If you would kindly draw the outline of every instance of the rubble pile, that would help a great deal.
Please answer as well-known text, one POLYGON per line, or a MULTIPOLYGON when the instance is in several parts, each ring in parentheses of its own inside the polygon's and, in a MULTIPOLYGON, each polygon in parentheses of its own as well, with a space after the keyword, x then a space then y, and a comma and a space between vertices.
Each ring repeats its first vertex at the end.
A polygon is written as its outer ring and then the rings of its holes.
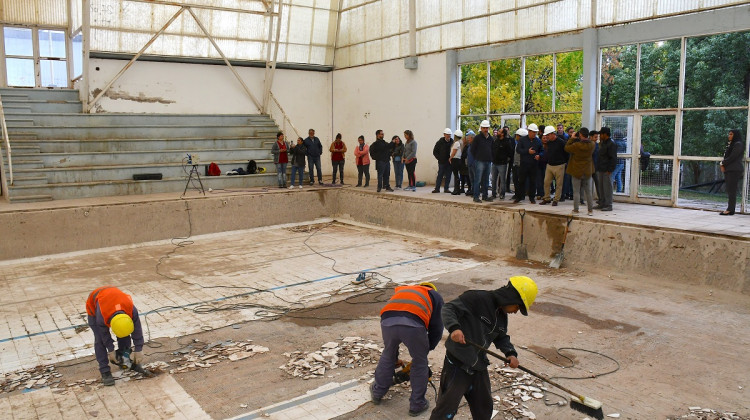
POLYGON ((61 383, 63 379, 59 379, 64 375, 56 371, 55 366, 51 365, 40 365, 33 368, 4 374, 0 378, 0 392, 12 392, 16 390, 31 389, 37 389, 45 387, 50 387, 61 383))
POLYGON ((502 413, 500 418, 511 419, 521 418, 536 419, 536 415, 531 411, 526 403, 531 400, 542 400, 548 405, 564 405, 567 403, 562 398, 551 396, 556 399, 552 401, 546 395, 547 388, 543 386, 542 381, 528 374, 516 369, 494 365, 494 374, 490 375, 493 390, 497 390, 493 396, 495 409, 502 413))
POLYGON ((306 379, 319 378, 324 376, 328 370, 339 368, 353 368, 377 364, 383 349, 378 344, 360 337, 346 337, 336 342, 329 342, 322 345, 320 350, 305 353, 299 351, 284 353, 290 360, 286 364, 279 367, 291 376, 306 379))
MULTIPOLYGON (((251 357, 257 354, 269 352, 269 348, 253 344, 251 340, 236 342, 232 340, 220 341, 207 344, 196 340, 191 344, 172 353, 181 356, 168 361, 176 366, 168 371, 170 374, 181 373, 210 367, 224 360, 236 361, 251 357)), ((157 366, 155 366, 149 370, 165 371, 170 365, 162 362, 157 366)))
POLYGON ((743 417, 734 412, 724 412, 717 410, 695 406, 691 407, 688 407, 690 413, 679 417, 668 417, 669 420, 680 420, 684 419, 693 420, 748 420, 748 417, 743 417))

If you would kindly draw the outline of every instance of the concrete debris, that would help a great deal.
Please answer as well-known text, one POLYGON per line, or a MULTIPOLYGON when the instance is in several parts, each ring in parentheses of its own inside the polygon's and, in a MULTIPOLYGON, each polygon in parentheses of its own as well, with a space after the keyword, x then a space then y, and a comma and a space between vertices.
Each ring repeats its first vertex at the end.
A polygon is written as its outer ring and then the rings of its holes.
POLYGON ((164 366, 159 366, 160 370, 165 371, 167 367, 173 366, 167 371, 171 374, 175 374, 187 372, 195 370, 208 368, 225 360, 234 361, 242 360, 263 353, 269 352, 269 348, 253 344, 251 340, 235 342, 231 340, 208 343, 204 343, 200 341, 196 341, 182 349, 173 352, 173 355, 178 356, 170 360, 171 365, 164 364, 164 366))
POLYGON ((549 398, 545 398, 545 393, 546 389, 541 381, 534 377, 517 369, 513 369, 505 366, 494 365, 494 369, 490 369, 490 378, 492 385, 492 389, 498 390, 493 396, 494 408, 502 413, 499 417, 506 419, 537 419, 536 414, 532 412, 525 403, 529 401, 544 399, 545 405, 556 405, 554 404, 566 405, 565 401, 551 402, 549 398))
POLYGON ((17 390, 30 389, 37 389, 49 386, 52 387, 62 382, 61 377, 63 376, 56 369, 54 365, 40 365, 33 368, 8 373, 0 375, 0 393, 9 393, 17 390))
MULTIPOLYGON (((290 360, 279 368, 291 376, 305 379, 322 378, 328 370, 340 368, 353 368, 377 364, 382 349, 378 344, 360 337, 347 337, 335 342, 328 342, 322 345, 320 350, 305 353, 299 351, 283 353, 290 360)), ((373 371, 362 377, 372 376, 373 371)))
POLYGON ((727 411, 725 412, 708 408, 702 408, 698 406, 692 406, 687 409, 691 412, 685 415, 672 417, 668 417, 668 420, 679 420, 683 419, 694 420, 750 420, 750 417, 743 417, 734 412, 727 411))

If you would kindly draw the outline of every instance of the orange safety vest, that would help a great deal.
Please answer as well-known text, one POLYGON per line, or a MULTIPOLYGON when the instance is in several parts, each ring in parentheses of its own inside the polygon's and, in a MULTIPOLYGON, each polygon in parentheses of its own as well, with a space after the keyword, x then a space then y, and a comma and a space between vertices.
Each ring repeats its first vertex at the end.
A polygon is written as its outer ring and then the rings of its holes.
POLYGON ((131 296, 112 286, 106 286, 94 290, 89 296, 86 303, 87 315, 94 317, 96 314, 96 305, 98 304, 106 326, 109 327, 111 318, 120 310, 132 318, 134 305, 131 296))
POLYGON ((417 315, 424 323, 427 328, 429 328, 429 323, 433 310, 432 301, 428 292, 431 288, 423 286, 400 286, 395 288, 395 293, 381 311, 381 316, 388 311, 395 311, 408 312, 417 315))

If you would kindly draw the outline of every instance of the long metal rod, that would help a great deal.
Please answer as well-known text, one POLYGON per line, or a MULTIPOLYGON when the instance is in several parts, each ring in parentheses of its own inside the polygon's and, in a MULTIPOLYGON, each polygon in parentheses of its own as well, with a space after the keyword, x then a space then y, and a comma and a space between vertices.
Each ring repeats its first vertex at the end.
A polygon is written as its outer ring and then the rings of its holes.
POLYGON ((204 26, 202 22, 195 14, 190 8, 187 8, 188 12, 192 15, 198 25, 207 37, 221 57, 240 83, 245 91, 255 104, 259 112, 261 112, 261 104, 258 100, 252 93, 225 55, 214 39, 204 26))
MULTIPOLYGON (((99 93, 90 103, 89 107, 93 107, 106 93, 111 87, 136 61, 155 41, 186 9, 186 7, 181 7, 172 17, 140 50, 99 93)), ((203 26, 199 23, 201 27, 203 26)))
POLYGON ((282 14, 281 5, 279 5, 279 11, 277 21, 276 40, 274 44, 274 52, 273 59, 271 63, 270 78, 264 100, 267 105, 270 98, 270 94, 272 87, 275 74, 277 60, 280 40, 281 24, 282 14))
POLYGON ((285 121, 289 123, 295 133, 296 137, 301 137, 298 131, 289 118, 287 114, 283 108, 275 97, 271 91, 270 96, 273 101, 279 109, 283 116, 285 121))
POLYGON ((90 39, 91 28, 90 23, 90 0, 82 0, 82 24, 81 28, 82 38, 82 73, 81 86, 79 90, 79 97, 82 103, 82 107, 83 113, 90 113, 91 107, 89 104, 90 94, 90 48, 91 44, 90 39))
MULTIPOLYGON (((267 11, 258 11, 234 8, 204 5, 163 0, 124 0, 126 1, 142 3, 191 8, 219 11, 242 13, 261 15, 266 15, 267 11)), ((268 9, 266 1, 260 0, 266 7, 268 9)))

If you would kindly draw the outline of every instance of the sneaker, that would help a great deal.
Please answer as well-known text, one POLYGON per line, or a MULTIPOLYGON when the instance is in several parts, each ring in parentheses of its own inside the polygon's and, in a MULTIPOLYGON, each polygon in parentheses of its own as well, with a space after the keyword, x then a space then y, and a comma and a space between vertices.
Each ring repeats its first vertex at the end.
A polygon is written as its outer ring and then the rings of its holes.
POLYGON ((323 184, 323 182, 322 181, 318 181, 318 184, 322 186, 323 184))
POLYGON ((111 373, 112 372, 105 372, 103 373, 102 374, 102 384, 105 386, 111 386, 115 385, 115 380, 111 373))
POLYGON ((431 192, 433 193, 440 193, 440 190, 436 189, 431 192))
POLYGON ((382 397, 376 397, 374 394, 374 389, 373 391, 374 383, 370 386, 370 390, 371 400, 372 401, 374 405, 379 405, 381 402, 382 401, 382 397))
POLYGON ((356 187, 360 187, 363 185, 360 183, 355 186, 356 187))
POLYGON ((386 191, 389 192, 394 192, 394 190, 389 187, 386 187, 386 191))
POLYGON ((531 204, 536 204, 536 200, 534 198, 530 198, 530 200, 529 200, 531 204))
POLYGON ((613 208, 611 207, 603 207, 602 206, 601 211, 613 211, 613 208))
POLYGON ((416 417, 428 410, 430 406, 429 401, 427 401, 427 403, 421 408, 417 410, 414 410, 410 409, 408 413, 409 413, 409 416, 414 417, 416 417))
POLYGON ((594 214, 592 210, 589 210, 588 212, 588 216, 593 216, 594 214))
POLYGON ((538 203, 541 205, 545 205, 550 203, 552 201, 550 200, 542 200, 542 201, 538 203))
POLYGON ((573 209, 573 213, 579 213, 579 210, 577 209, 573 209))
POLYGON ((557 206, 558 204, 558 202, 557 201, 553 201, 552 204, 552 206, 557 206))
POLYGON ((478 198, 474 198, 473 201, 477 203, 481 203, 483 201, 478 198))
POLYGON ((522 200, 517 198, 513 200, 513 204, 514 203, 516 204, 521 202, 522 200))
POLYGON ((488 198, 484 198, 483 200, 489 202, 495 201, 493 200, 496 198, 492 197, 486 197, 488 198))
POLYGON ((377 192, 381 192, 381 188, 377 188, 377 192))
POLYGON ((299 185, 299 189, 303 189, 303 186, 301 185, 299 185))
POLYGON ((289 189, 293 189, 296 187, 293 185, 291 185, 287 188, 289 189))
POLYGON ((458 195, 461 193, 457 190, 456 190, 452 192, 451 195, 458 195))
POLYGON ((443 193, 451 193, 451 191, 449 190, 444 190, 443 193))
POLYGON ((503 199, 505 199, 505 194, 500 194, 499 198, 502 200, 503 199))
POLYGON ((597 210, 600 210, 604 208, 602 205, 599 205, 592 207, 597 210))

